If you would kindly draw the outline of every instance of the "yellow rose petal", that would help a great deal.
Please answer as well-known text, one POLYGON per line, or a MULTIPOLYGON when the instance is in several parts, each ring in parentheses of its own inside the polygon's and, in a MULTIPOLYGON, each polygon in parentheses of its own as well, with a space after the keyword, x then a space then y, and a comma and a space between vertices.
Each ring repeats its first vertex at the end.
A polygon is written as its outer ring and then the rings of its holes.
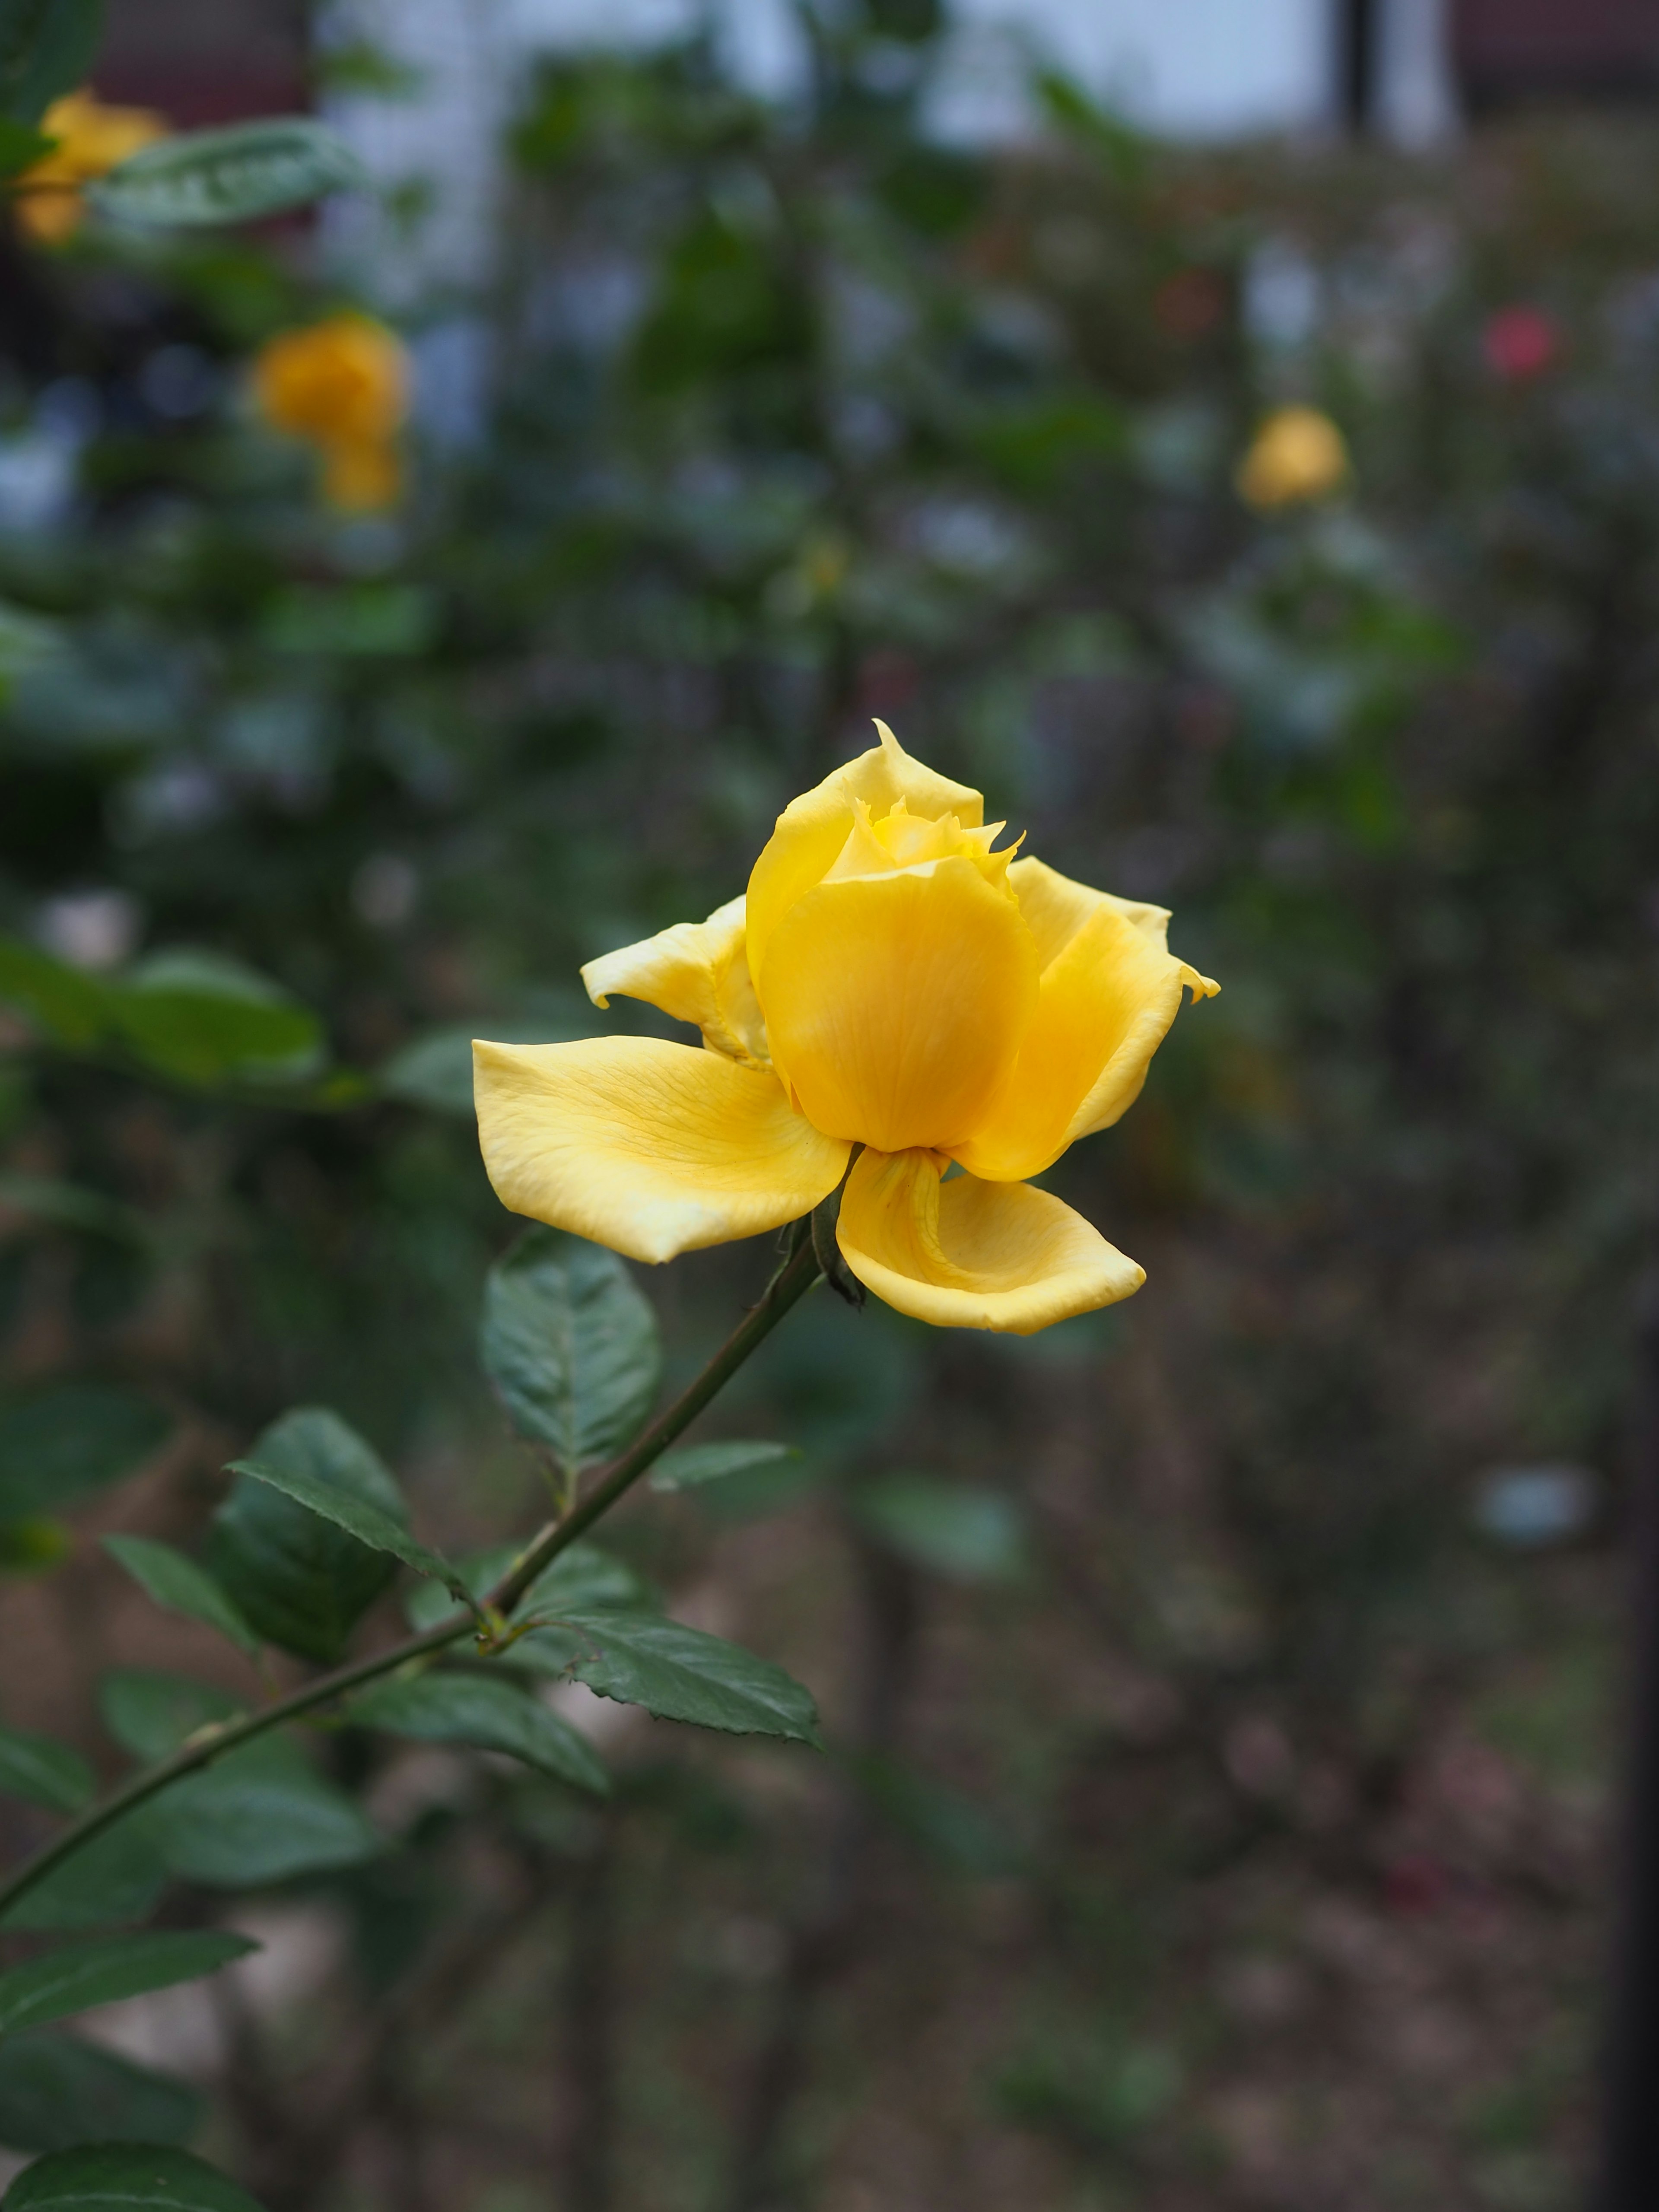
POLYGON ((1165 911, 1121 901, 1071 882, 1036 861, 1024 861, 1009 871, 1038 943, 1052 953, 1042 972, 1036 1010, 1011 1079, 984 1123, 950 1151, 973 1175, 997 1182, 1021 1182, 1053 1164, 1070 1144, 1115 1121, 1139 1097, 1152 1057, 1180 1007, 1184 988, 1207 996, 1218 987, 1164 951, 1165 911))
POLYGON ((1105 1242, 1088 1222, 1059 1200, 1025 1184, 984 1183, 965 1175, 942 1183, 938 1158, 921 1150, 890 1156, 866 1150, 855 1163, 842 1200, 837 1240, 852 1273, 887 1304, 934 1326, 974 1328, 1025 1334, 1133 1295, 1145 1279, 1144 1270, 1105 1242))
POLYGON ((956 856, 909 869, 821 884, 798 898, 780 920, 759 976, 759 993, 775 1066, 808 1119, 823 1130, 891 1152, 920 1145, 947 1149, 980 1126, 1010 1071, 1037 1003, 1037 958, 1031 934, 1006 885, 990 884, 975 859, 956 856))
POLYGON ((609 1246, 637 1260, 662 1262, 684 1251, 760 1233, 801 1217, 836 1187, 845 1170, 848 1147, 822 1134, 793 1109, 775 1077, 696 1048, 644 1038, 611 1038, 528 1047, 481 1042, 474 1045, 475 1093, 483 1153, 492 1186, 508 1209, 609 1246))
POLYGON ((706 1045, 732 1058, 764 1065, 768 1058, 764 1024, 749 973, 745 945, 744 898, 741 896, 720 908, 702 923, 682 923, 586 963, 580 972, 592 1000, 603 1009, 613 993, 636 998, 702 1030, 706 1045))
POLYGON ((843 766, 787 807, 752 870, 748 888, 747 927, 750 973, 758 984, 774 928, 792 903, 822 881, 840 856, 855 821, 855 803, 862 799, 876 817, 888 816, 902 801, 909 814, 932 821, 952 812, 964 829, 976 828, 983 822, 983 801, 978 792, 956 783, 908 757, 884 722, 876 721, 881 743, 843 766))

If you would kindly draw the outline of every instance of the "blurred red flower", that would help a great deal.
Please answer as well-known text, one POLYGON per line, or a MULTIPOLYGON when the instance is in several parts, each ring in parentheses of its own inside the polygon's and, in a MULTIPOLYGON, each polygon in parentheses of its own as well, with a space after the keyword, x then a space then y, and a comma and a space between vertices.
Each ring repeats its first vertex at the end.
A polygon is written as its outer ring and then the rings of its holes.
POLYGON ((1554 362, 1560 349, 1560 332, 1555 320, 1542 311, 1529 305, 1519 304, 1497 311, 1487 321, 1482 335, 1482 349, 1489 368, 1505 381, 1523 381, 1540 374, 1554 362))

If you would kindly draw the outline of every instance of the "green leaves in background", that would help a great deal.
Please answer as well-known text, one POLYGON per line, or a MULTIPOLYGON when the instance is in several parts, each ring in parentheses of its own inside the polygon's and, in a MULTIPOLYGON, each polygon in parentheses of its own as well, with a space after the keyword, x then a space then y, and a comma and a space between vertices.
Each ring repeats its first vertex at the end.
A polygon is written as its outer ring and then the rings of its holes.
POLYGON ((190 2153, 176 2148, 112 2144, 73 2149, 54 2154, 27 2167, 8 2191, 0 2212, 262 2212, 256 2201, 238 2185, 190 2153))
POLYGON ((508 1661, 580 1680, 600 1695, 642 1706, 655 1716, 736 1734, 765 1733, 823 1748, 815 1703, 808 1692, 777 1666, 729 1642, 653 1614, 596 1609, 563 1613, 556 1626, 532 1631, 509 1648, 508 1661))
POLYGON ((0 1401, 0 1522, 23 1521, 42 1511, 57 1511, 131 1474, 153 1454, 169 1431, 169 1419, 152 1401, 112 1385, 94 1382, 54 1383, 0 1401))
POLYGON ((277 117, 222 128, 179 134, 156 142, 124 161, 88 188, 88 196, 102 212, 124 222, 174 228, 214 226, 258 218, 308 203, 328 192, 363 184, 366 175, 357 157, 336 133, 311 118, 277 117))
POLYGON ((151 1932, 111 1937, 60 1948, 0 1972, 0 2035, 37 2026, 99 2006, 207 1975, 259 1948, 246 1937, 222 1931, 151 1932))
POLYGON ((570 1785, 603 1796, 610 1793, 610 1778, 595 1753, 577 1731, 516 1685, 478 1673, 432 1673, 379 1686, 352 1701, 348 1711, 354 1723, 422 1741, 463 1744, 512 1755, 570 1785))
POLYGON ((114 1022, 124 1041, 150 1068, 185 1083, 205 1085, 231 1080, 289 1083, 315 1073, 324 1057, 322 1031, 315 1015, 277 986, 240 963, 217 954, 182 950, 155 955, 131 969, 113 1000, 114 1022))
POLYGON ((0 0, 0 107, 7 117, 24 124, 34 124, 52 102, 82 82, 90 72, 102 31, 103 0, 0 0))
POLYGON ((135 1536, 115 1534, 102 1538, 103 1547, 161 1608, 210 1626, 251 1656, 258 1656, 261 1642, 220 1584, 196 1561, 162 1541, 135 1536))
POLYGON ((115 1928, 143 1921, 153 1911, 167 1886, 169 1870, 156 1843, 148 1812, 137 1813, 79 1848, 9 1908, 2 1923, 8 1930, 60 1933, 115 1928))
POLYGON ((652 1469, 648 1480, 651 1489, 661 1492, 683 1491, 800 1458, 799 1449, 776 1442, 735 1440, 702 1443, 665 1453, 652 1469))
POLYGON ((325 1056, 323 1032, 315 1014, 274 982, 226 956, 184 948, 152 955, 120 977, 94 977, 17 938, 0 937, 0 1001, 21 1013, 44 1037, 73 1052, 116 1047, 157 1075, 195 1087, 231 1083, 282 1085, 305 1079, 317 1072, 325 1056))
POLYGON ((917 1476, 898 1475, 857 1486, 849 1498, 854 1517, 872 1538, 914 1565, 963 1583, 1005 1581, 1018 1577, 1028 1563, 1024 1523, 1017 1504, 1000 1491, 917 1476))
POLYGON ((42 1735, 0 1728, 0 1790, 58 1812, 74 1814, 90 1801, 94 1788, 91 1771, 76 1751, 42 1735))
POLYGON ((17 2034, 0 2043, 0 2143, 15 2151, 39 2153, 64 2150, 94 2143, 175 2144, 187 2141, 201 2125, 204 2100, 187 2083, 137 2066, 112 2052, 70 2035, 45 2031, 17 2034))
POLYGON ((411 1104, 471 1121, 475 1115, 472 1042, 477 1036, 508 1044, 568 1042, 592 1033, 592 1014, 571 1000, 568 1016, 562 1010, 562 996, 549 1012, 532 1018, 482 1017, 466 1024, 445 1025, 419 1035, 395 1053, 378 1071, 378 1085, 386 1096, 411 1104))
POLYGON ((240 1474, 213 1521, 207 1563, 255 1632, 283 1649, 325 1664, 337 1661, 356 1620, 386 1588, 395 1571, 392 1557, 283 1491, 283 1479, 304 1488, 309 1495, 361 1504, 380 1523, 406 1528, 406 1510, 396 1484, 372 1448, 331 1411, 301 1407, 285 1415, 260 1434, 247 1458, 260 1474, 240 1474))
POLYGON ((611 1455, 630 1442, 648 1415, 659 1384, 661 1358, 656 1316, 617 1255, 556 1231, 538 1228, 522 1237, 488 1277, 481 1333, 481 1357, 515 1427, 526 1437, 549 1447, 563 1467, 573 1470, 611 1455))
MULTIPOLYGON (((319 1776, 300 1746, 287 1737, 270 1733, 173 1784, 113 1832, 134 1828, 153 1847, 167 1873, 211 1887, 240 1888, 365 1861, 381 1849, 381 1839, 351 1799, 319 1776)), ((119 1741, 146 1764, 164 1758, 204 1726, 233 1718, 240 1710, 234 1701, 210 1686, 177 1676, 129 1669, 106 1677, 100 1691, 104 1718, 119 1741)))

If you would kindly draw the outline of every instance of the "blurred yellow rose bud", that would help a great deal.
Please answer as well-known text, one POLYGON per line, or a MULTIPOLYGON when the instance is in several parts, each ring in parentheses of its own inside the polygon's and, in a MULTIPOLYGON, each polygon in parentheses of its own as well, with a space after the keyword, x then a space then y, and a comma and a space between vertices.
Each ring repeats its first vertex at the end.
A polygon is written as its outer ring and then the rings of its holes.
POLYGON ((84 88, 62 98, 49 107, 40 123, 41 132, 58 142, 50 153, 16 179, 15 204, 19 224, 26 235, 41 244, 61 244, 76 231, 85 213, 81 185, 100 176, 169 131, 165 118, 149 110, 106 105, 84 88))
POLYGON ((1350 465, 1346 445, 1338 427, 1323 412, 1301 405, 1277 410, 1263 421, 1235 475, 1240 496, 1255 507, 1267 508, 1318 500, 1340 489, 1348 480, 1350 465))
POLYGON ((406 350, 394 332, 368 315, 345 312, 304 329, 283 332, 263 347, 253 365, 253 394, 258 410, 273 428, 317 446, 323 459, 323 492, 331 503, 346 511, 368 511, 393 504, 401 489, 401 467, 395 439, 409 410, 409 366, 406 350))

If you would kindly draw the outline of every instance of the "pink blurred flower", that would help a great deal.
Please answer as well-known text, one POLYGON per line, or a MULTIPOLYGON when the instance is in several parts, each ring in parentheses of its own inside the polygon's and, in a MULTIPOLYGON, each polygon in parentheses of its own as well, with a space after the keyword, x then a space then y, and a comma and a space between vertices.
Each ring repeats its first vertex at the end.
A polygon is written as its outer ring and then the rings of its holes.
POLYGON ((1517 304, 1495 312, 1486 322, 1482 335, 1482 349, 1488 366, 1501 380, 1515 382, 1528 380, 1542 374, 1553 363, 1560 349, 1561 334, 1554 319, 1531 305, 1517 304))

